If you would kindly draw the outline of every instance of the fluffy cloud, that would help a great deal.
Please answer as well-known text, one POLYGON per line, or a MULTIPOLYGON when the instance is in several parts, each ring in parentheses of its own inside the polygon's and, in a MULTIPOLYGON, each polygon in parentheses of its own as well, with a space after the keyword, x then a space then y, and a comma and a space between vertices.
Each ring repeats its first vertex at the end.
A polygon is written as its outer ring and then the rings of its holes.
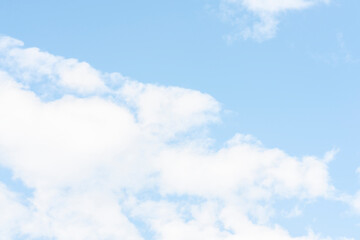
POLYGON ((18 234, 21 230, 22 224, 27 220, 28 216, 28 212, 26 208, 20 202, 19 197, 15 194, 8 190, 6 186, 0 182, 0 213, 1 211, 0 218, 0 239, 10 239, 18 234))
POLYGON ((83 62, 79 62, 75 59, 65 59, 62 57, 52 55, 46 52, 42 52, 37 48, 19 48, 24 45, 22 42, 8 37, 2 37, 2 42, 0 45, 0 53, 3 57, 0 62, 2 66, 6 66, 11 73, 24 83, 30 83, 35 84, 40 82, 47 81, 51 84, 55 84, 59 87, 63 87, 68 90, 73 90, 80 94, 84 94, 95 91, 105 91, 105 86, 102 80, 99 72, 94 69, 87 63, 83 62))
POLYGON ((251 38, 260 41, 274 37, 276 33, 279 22, 279 15, 285 12, 293 10, 300 10, 305 9, 320 3, 328 3, 330 0, 221 0, 220 9, 222 17, 240 28, 238 33, 231 35, 227 35, 227 40, 232 41, 240 36, 241 37, 246 39, 251 38))
POLYGON ((0 230, 2 239, 11 239, 21 235, 27 239, 145 239, 239 239, 314 240, 323 238, 311 232, 306 236, 294 238, 285 229, 270 220, 275 209, 271 206, 275 199, 312 199, 328 197, 333 191, 326 166, 335 153, 330 152, 321 158, 311 156, 300 158, 290 156, 280 149, 267 149, 251 136, 236 134, 219 149, 213 148, 203 129, 220 119, 220 104, 209 95, 193 90, 140 83, 124 77, 117 73, 111 74, 101 73, 85 63, 52 55, 35 48, 24 48, 20 41, 4 36, 0 41, 0 164, 12 171, 13 175, 34 191, 30 196, 19 198, 4 185, 0 183, 0 211, 0 230))
MULTIPOLYGON (((357 191, 355 194, 351 195, 347 194, 343 194, 343 195, 339 197, 339 200, 348 204, 351 208, 353 213, 358 214, 360 214, 360 191, 357 191)), ((356 169, 356 173, 359 175, 360 173, 360 167, 356 169)))

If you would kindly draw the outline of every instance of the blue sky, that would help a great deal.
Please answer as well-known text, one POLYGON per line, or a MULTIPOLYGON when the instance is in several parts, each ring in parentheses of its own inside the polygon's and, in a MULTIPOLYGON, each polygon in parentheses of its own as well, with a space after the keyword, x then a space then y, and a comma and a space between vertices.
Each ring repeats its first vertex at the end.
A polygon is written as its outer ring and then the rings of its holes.
MULTIPOLYGON (((329 151, 338 150, 331 161, 325 163, 329 179, 324 180, 330 192, 292 193, 293 189, 285 194, 276 187, 272 197, 254 201, 254 206, 267 207, 265 220, 248 209, 245 216, 252 220, 254 225, 272 227, 277 223, 293 237, 302 236, 312 239, 308 229, 322 237, 360 239, 359 222, 360 204, 354 204, 360 185, 357 169, 360 165, 359 91, 360 53, 358 28, 360 3, 356 1, 289 0, 287 5, 278 0, 234 0, 160 1, 45 1, 1 0, 0 5, 0 34, 22 41, 25 45, 6 46, 1 54, 1 70, 39 97, 46 92, 61 102, 49 112, 28 113, 37 122, 46 123, 52 119, 68 119, 67 94, 90 102, 76 102, 80 112, 88 116, 87 106, 102 109, 103 102, 95 102, 94 97, 109 101, 108 96, 117 104, 129 110, 135 119, 136 131, 129 133, 134 139, 141 138, 145 141, 127 148, 142 149, 149 160, 159 153, 163 157, 173 151, 184 154, 190 159, 219 157, 210 154, 229 148, 225 143, 237 133, 248 134, 261 141, 263 151, 276 148, 302 163, 304 156, 314 156, 320 160, 329 151), (9 51, 14 48, 25 49, 33 46, 50 55, 43 59, 53 70, 43 70, 42 65, 32 65, 24 60, 27 53, 21 51, 14 57, 9 51), (103 88, 101 82, 117 81, 123 87, 96 91, 103 88), (195 104, 193 108, 177 110, 178 103, 186 105, 189 101, 195 104), (153 148, 161 150, 152 152, 146 147, 151 138, 156 138, 153 148), (72 69, 78 69, 78 63, 80 69, 75 77, 63 77, 72 69), (253 30, 258 22, 269 29, 264 32, 253 30), (121 77, 110 77, 104 73, 121 72, 121 77), (299 213, 291 217, 284 216, 298 207, 299 213), (199 153, 192 147, 200 145, 206 153, 199 153), (62 60, 51 60, 52 56, 61 56, 62 60), (92 85, 86 86, 87 79, 93 79, 92 85), (137 131, 145 132, 146 137, 137 135, 137 131), (75 64, 68 62, 70 58, 77 59, 75 64), (76 82, 79 77, 86 82, 76 82), (191 93, 182 89, 193 89, 191 93), (191 156, 184 149, 193 152, 191 156), (207 146, 210 137, 212 144, 207 146)), ((11 128, 8 124, 14 120, 2 121, 3 129, 20 129, 16 137, 27 140, 18 145, 12 142, 13 130, 3 134, 0 144, 1 163, 0 178, 9 191, 30 192, 20 201, 29 201, 36 205, 42 203, 44 189, 51 189, 61 192, 63 188, 86 189, 83 182, 74 177, 66 183, 54 181, 53 185, 44 188, 40 183, 49 179, 47 174, 35 181, 30 180, 41 170, 42 163, 35 161, 40 169, 29 169, 21 164, 28 154, 33 159, 47 158, 38 153, 39 148, 28 143, 35 139, 61 145, 61 140, 51 142, 46 135, 38 139, 26 126, 31 128, 32 124, 11 128), (22 154, 12 156, 15 148, 22 154)), ((143 175, 139 173, 139 181, 154 181, 152 194, 161 196, 165 203, 174 194, 181 199, 172 200, 181 207, 192 204, 183 200, 184 195, 199 196, 210 202, 215 199, 227 202, 246 201, 237 195, 225 199, 210 191, 205 183, 192 183, 199 188, 187 188, 184 178, 191 180, 193 176, 180 176, 176 181, 170 177, 171 166, 158 164, 148 168, 143 175), (163 177, 150 180, 143 176, 155 172, 163 177)), ((107 183, 107 185, 133 193, 134 203, 129 197, 106 195, 108 200, 131 202, 120 206, 145 223, 132 225, 141 232, 145 225, 155 232, 160 230, 148 219, 158 213, 139 212, 132 210, 145 203, 136 198, 150 186, 117 185, 113 182, 127 182, 126 179, 105 179, 89 174, 84 179, 107 183)), ((31 231, 24 227, 23 233, 30 239, 45 238, 66 239, 53 228, 43 232, 31 231)), ((64 156, 86 165, 89 157, 81 151, 64 156)), ((159 232, 151 237, 145 234, 144 239, 181 239, 159 232)), ((69 122, 81 140, 86 130, 78 127, 76 118, 75 123, 69 122)), ((93 168, 115 166, 113 162, 105 164, 91 158, 93 168)), ((54 216, 52 225, 64 226, 67 220, 54 216)), ((119 145, 124 143, 110 133, 97 139, 115 139, 119 145)), ((193 208, 214 209, 211 205, 194 204, 193 208)), ((104 116, 112 116, 112 106, 106 106, 104 116)), ((95 141, 78 147, 83 149, 100 144, 95 141)), ((26 109, 20 100, 10 106, 26 109)), ((237 144, 247 144, 248 138, 242 137, 237 144)), ((112 157, 127 158, 114 150, 112 157)), ((251 147, 256 153, 259 146, 251 141, 251 147)), ((145 163, 134 161, 134 170, 145 163)), ((38 220, 31 220, 26 226, 39 224, 38 220)), ((110 146, 105 146, 95 154, 103 153, 110 146)), ((40 208, 27 215, 40 214, 40 208)), ((54 131, 51 136, 57 139, 59 133, 54 131)), ((97 235, 99 239, 115 235, 97 235)), ((34 132, 42 130, 40 125, 34 128, 34 132)), ((229 239, 220 235, 212 239, 229 239)), ((82 196, 76 192, 70 199, 82 196)), ((49 150, 49 157, 57 152, 49 150)), ((160 215, 158 221, 167 222, 160 215)), ((225 205, 230 208, 238 206, 233 204, 225 205)), ((304 182, 304 189, 311 188, 304 182)), ((36 106, 36 100, 28 100, 36 106)), ((116 130, 118 126, 109 124, 116 130)), ((258 239, 249 235, 248 239, 258 239)))

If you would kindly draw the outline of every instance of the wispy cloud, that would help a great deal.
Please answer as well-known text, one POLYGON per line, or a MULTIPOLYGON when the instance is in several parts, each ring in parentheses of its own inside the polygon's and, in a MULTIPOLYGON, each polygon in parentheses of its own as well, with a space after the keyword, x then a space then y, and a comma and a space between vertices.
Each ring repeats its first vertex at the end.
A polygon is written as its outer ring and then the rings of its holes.
POLYGON ((325 53, 312 53, 311 55, 314 59, 327 64, 335 66, 341 64, 356 64, 360 62, 359 60, 360 59, 353 55, 353 54, 349 49, 346 43, 344 36, 342 32, 338 32, 336 35, 336 42, 337 48, 333 51, 325 53))
POLYGON ((254 39, 258 41, 266 40, 274 37, 277 31, 277 27, 279 23, 279 16, 283 13, 290 11, 307 9, 319 3, 328 3, 330 0, 221 0, 220 5, 220 14, 223 20, 230 22, 236 27, 235 33, 227 35, 225 40, 233 41, 239 38, 248 39, 254 39))
POLYGON ((271 206, 275 199, 313 199, 330 196, 334 189, 330 182, 327 164, 334 154, 330 153, 322 157, 292 157, 281 150, 267 148, 251 136, 236 134, 218 150, 212 147, 207 137, 196 132, 219 120, 220 104, 211 96, 194 90, 140 83, 124 77, 120 73, 107 74, 93 69, 89 64, 43 52, 36 48, 24 48, 22 42, 8 37, 0 38, 0 164, 10 169, 25 185, 34 190, 32 195, 24 199, 11 192, 4 183, 0 185, 0 234, 11 239, 17 236, 25 236, 29 239, 45 238, 66 239, 124 239, 128 240, 147 239, 194 239, 255 239, 312 240, 324 238, 311 232, 305 236, 294 238, 283 228, 271 221, 272 212, 277 210, 271 206), (43 97, 49 88, 52 96, 43 97))

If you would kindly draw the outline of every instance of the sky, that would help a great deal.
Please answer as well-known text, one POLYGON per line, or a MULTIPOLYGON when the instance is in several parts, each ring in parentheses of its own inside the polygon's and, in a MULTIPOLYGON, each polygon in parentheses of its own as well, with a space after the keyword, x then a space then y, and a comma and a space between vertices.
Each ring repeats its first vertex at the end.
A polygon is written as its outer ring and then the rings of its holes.
POLYGON ((317 0, 271 0, 95 1, 0 0, 0 239, 48 239, 199 240, 239 240, 355 240, 360 239, 360 115, 359 111, 360 97, 360 66, 359 1, 317 0))

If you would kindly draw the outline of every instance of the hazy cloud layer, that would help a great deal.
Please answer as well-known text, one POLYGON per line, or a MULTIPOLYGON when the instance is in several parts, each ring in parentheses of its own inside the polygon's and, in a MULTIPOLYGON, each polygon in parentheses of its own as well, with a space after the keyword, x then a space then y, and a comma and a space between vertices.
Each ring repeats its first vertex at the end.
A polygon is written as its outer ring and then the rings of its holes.
MULTIPOLYGON (((30 239, 136 239, 193 240, 248 239, 305 240, 326 239, 310 231, 303 237, 293 237, 283 228, 270 220, 275 210, 271 204, 277 199, 308 199, 327 198, 333 194, 334 189, 330 182, 327 165, 336 152, 331 151, 320 157, 311 156, 300 158, 290 156, 280 149, 271 149, 263 147, 260 142, 248 135, 236 134, 218 150, 212 147, 211 140, 204 136, 204 128, 220 119, 220 104, 210 96, 195 90, 146 84, 131 80, 118 73, 106 74, 94 69, 86 63, 49 54, 36 48, 23 48, 23 42, 7 37, 1 37, 0 45, 0 164, 12 171, 15 176, 34 192, 25 197, 13 192, 4 183, 0 184, 0 239, 16 239, 17 235, 30 239)), ((293 5, 279 3, 277 11, 270 7, 275 12, 301 5, 304 1, 292 1, 293 5)), ((248 6, 257 10, 256 1, 249 2, 248 6)))

